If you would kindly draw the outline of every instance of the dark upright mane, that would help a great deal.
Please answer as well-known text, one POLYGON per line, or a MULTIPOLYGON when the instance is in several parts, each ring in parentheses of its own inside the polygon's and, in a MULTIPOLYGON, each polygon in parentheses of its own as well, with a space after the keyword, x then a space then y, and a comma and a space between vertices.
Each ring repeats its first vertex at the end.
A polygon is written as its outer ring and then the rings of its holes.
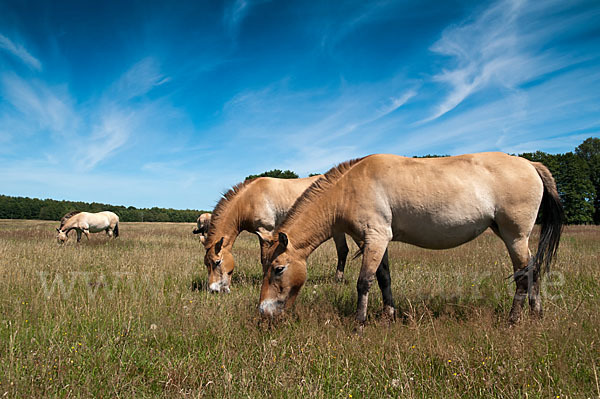
POLYGON ((64 215, 61 219, 60 229, 62 230, 62 228, 68 219, 77 214, 81 213, 81 211, 73 211, 64 215))
POLYGON ((332 168, 319 179, 312 183, 295 202, 288 212, 287 216, 280 226, 275 229, 280 230, 287 224, 292 222, 302 210, 306 204, 311 202, 322 193, 331 188, 348 170, 367 157, 357 158, 343 162, 332 168))
POLYGON ((214 227, 218 223, 225 213, 228 207, 231 203, 234 198, 246 187, 258 179, 248 179, 235 185, 228 191, 224 193, 212 212, 211 222, 210 222, 206 238, 206 243, 205 245, 207 249, 211 245, 214 238, 214 227))

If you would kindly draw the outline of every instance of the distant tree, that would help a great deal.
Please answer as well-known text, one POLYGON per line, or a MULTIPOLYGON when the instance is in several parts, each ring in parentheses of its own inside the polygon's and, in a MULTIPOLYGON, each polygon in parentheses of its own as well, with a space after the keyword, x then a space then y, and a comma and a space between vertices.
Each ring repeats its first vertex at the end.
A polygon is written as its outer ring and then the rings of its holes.
POLYGON ((587 160, 588 161, 599 155, 600 155, 600 138, 592 137, 587 139, 575 149, 575 154, 587 160))
POLYGON ((593 203, 595 209, 593 218, 594 224, 600 224, 600 138, 591 137, 587 139, 575 149, 575 154, 583 159, 587 162, 589 169, 589 177, 594 187, 595 195, 593 203))
POLYGON ((520 154, 520 156, 535 162, 540 162, 547 166, 555 179, 557 187, 565 213, 568 224, 582 224, 593 223, 595 190, 593 185, 589 177, 589 168, 585 160, 571 152, 564 154, 549 154, 538 150, 537 152, 520 154))
POLYGON ((557 181, 557 185, 565 211, 567 219, 567 223, 574 224, 588 224, 594 222, 594 211, 595 190, 590 177, 589 167, 585 160, 571 152, 564 154, 558 154, 559 169, 555 177, 557 181))
POLYGON ((310 172, 309 177, 317 176, 321 174, 322 173, 311 173, 310 172))
POLYGON ((275 169, 256 175, 251 175, 247 176, 245 180, 252 179, 260 177, 269 177, 287 179, 292 179, 300 177, 294 172, 290 170, 287 170, 283 171, 279 169, 275 169))

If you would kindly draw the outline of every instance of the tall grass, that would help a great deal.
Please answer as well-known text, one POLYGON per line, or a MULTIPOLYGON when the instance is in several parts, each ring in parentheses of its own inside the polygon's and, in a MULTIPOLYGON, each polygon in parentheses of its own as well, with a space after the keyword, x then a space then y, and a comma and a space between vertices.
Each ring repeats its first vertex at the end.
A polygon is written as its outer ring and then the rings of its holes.
POLYGON ((0 396, 15 397, 304 397, 440 397, 561 398, 600 397, 600 267, 600 229, 596 227, 567 227, 552 274, 544 283, 545 317, 540 321, 527 319, 511 329, 506 322, 514 291, 509 258, 501 241, 490 232, 462 247, 445 251, 431 251, 392 242, 390 256, 394 294, 400 317, 393 324, 378 316, 382 303, 377 286, 371 288, 368 323, 362 335, 353 333, 359 260, 348 263, 345 284, 334 283, 336 256, 333 244, 328 242, 309 258, 309 276, 293 311, 278 323, 261 322, 256 309, 261 277, 258 242, 250 233, 240 236, 234 248, 237 263, 230 295, 212 295, 191 286, 206 279, 202 246, 191 232, 193 224, 122 223, 120 237, 113 241, 98 233, 80 244, 57 245, 54 238, 56 223, 35 221, 0 221, 0 396))

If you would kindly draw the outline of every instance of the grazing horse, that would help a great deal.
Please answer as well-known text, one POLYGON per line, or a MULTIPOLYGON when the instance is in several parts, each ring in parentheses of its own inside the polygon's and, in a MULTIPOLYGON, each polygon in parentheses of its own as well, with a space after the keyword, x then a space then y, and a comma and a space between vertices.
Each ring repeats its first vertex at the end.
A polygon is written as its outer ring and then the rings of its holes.
MULTIPOLYGON (((539 288, 541 273, 548 269, 558 247, 564 216, 554 180, 545 165, 502 153, 480 153, 459 156, 429 159, 416 159, 384 154, 373 155, 343 163, 333 168, 306 190, 289 211, 285 220, 276 230, 275 239, 266 251, 263 282, 260 297, 259 312, 266 316, 275 316, 292 305, 306 279, 306 261, 308 256, 334 232, 344 231, 361 244, 362 264, 357 284, 358 299, 356 318, 359 323, 366 322, 368 293, 389 241, 399 241, 430 249, 444 249, 456 247, 475 238, 489 227, 504 241, 512 261, 516 290, 509 318, 511 323, 518 322, 527 293, 532 314, 541 317, 542 310, 539 288), (542 227, 536 255, 532 257, 527 245, 540 207, 542 227)), ((382 288, 385 315, 395 313, 388 281, 380 281, 379 271, 377 277, 382 288)))
MULTIPOLYGON (((267 243, 260 237, 270 234, 278 223, 282 221, 290 208, 301 194, 313 183, 323 176, 321 175, 297 179, 284 179, 264 177, 248 180, 238 184, 228 191, 217 204, 213 212, 210 226, 204 244, 206 251, 204 262, 208 271, 208 280, 209 290, 213 292, 230 292, 230 279, 234 269, 234 259, 231 251, 237 237, 243 230, 258 234, 261 250, 261 263, 267 243)), ((333 234, 338 256, 338 260, 336 278, 342 280, 348 249, 344 233, 333 234)))
POLYGON ((203 244, 205 241, 209 226, 211 221, 211 216, 213 216, 209 213, 203 213, 198 217, 197 222, 197 227, 193 230, 193 234, 201 234, 200 239, 200 240, 203 244))
POLYGON ((77 242, 80 242, 83 232, 89 241, 89 233, 95 233, 105 231, 108 236, 116 238, 119 234, 119 218, 115 213, 108 211, 93 213, 75 211, 66 214, 61 220, 61 224, 57 231, 57 239, 59 243, 65 243, 68 239, 68 233, 72 230, 76 230, 77 234, 77 242))

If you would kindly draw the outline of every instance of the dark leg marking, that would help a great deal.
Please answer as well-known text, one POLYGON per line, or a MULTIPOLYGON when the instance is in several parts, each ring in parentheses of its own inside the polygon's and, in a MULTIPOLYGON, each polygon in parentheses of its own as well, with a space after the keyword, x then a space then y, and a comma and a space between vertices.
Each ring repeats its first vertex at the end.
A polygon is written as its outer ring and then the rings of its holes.
POLYGON ((336 245, 337 254, 338 256, 338 260, 336 272, 336 281, 342 281, 346 262, 349 251, 346 240, 345 235, 342 234, 341 236, 334 235, 334 241, 336 245))
POLYGON ((389 267, 388 250, 386 249, 385 253, 379 266, 376 272, 377 281, 381 291, 384 307, 384 313, 388 316, 395 318, 395 307, 392 294, 391 287, 391 279, 389 267))

